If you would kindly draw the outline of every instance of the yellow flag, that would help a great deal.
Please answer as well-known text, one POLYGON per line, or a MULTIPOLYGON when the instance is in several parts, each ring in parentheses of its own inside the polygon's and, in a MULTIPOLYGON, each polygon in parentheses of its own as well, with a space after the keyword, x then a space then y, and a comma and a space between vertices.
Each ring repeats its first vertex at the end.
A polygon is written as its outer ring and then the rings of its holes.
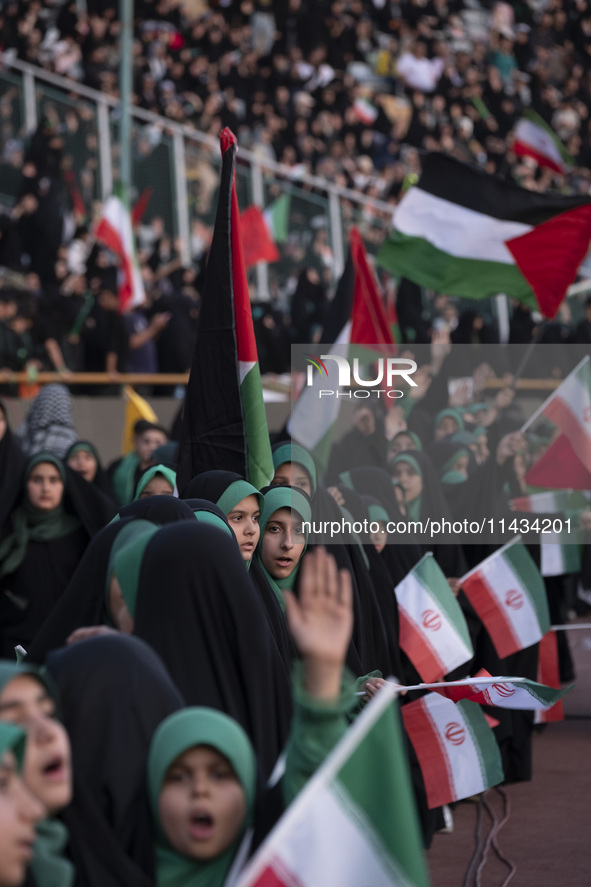
POLYGON ((158 418, 149 403, 143 398, 130 386, 126 385, 124 388, 124 394, 126 399, 125 418, 122 445, 122 454, 127 455, 133 448, 134 426, 138 420, 143 419, 154 423, 158 423, 158 418))

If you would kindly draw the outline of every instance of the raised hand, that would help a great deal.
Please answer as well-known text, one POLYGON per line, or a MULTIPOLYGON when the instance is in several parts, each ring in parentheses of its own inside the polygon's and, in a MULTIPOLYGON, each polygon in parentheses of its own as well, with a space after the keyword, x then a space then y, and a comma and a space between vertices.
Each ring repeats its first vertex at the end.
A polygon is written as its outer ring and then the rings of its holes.
POLYGON ((349 571, 344 569, 338 570, 334 557, 326 552, 325 548, 321 547, 305 556, 302 563, 298 598, 290 592, 284 592, 287 618, 290 631, 305 663, 305 689, 320 700, 339 697, 342 669, 353 629, 352 583, 349 571))

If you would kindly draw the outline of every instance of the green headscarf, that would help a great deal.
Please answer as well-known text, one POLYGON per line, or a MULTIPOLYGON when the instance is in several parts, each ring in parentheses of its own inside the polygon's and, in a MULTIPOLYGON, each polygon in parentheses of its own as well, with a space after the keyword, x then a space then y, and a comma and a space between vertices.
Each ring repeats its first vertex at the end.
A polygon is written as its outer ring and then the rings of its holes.
POLYGON ((257 499, 261 512, 264 505, 264 499, 260 491, 247 481, 242 479, 231 483, 220 497, 215 504, 227 515, 244 499, 253 494, 257 499))
MULTIPOLYGON (((408 453, 400 453, 389 464, 389 469, 391 472, 398 463, 404 462, 410 465, 423 480, 423 475, 421 467, 419 463, 413 456, 408 453)), ((409 501, 405 499, 405 505, 408 517, 414 521, 420 520, 422 494, 420 494, 414 499, 409 501)))
POLYGON ((114 574, 119 583, 127 607, 132 617, 134 617, 142 560, 147 544, 160 527, 152 522, 142 519, 135 519, 123 528, 116 538, 112 546, 106 576, 106 590, 107 612, 109 612, 109 593, 111 580, 114 574))
MULTIPOLYGON (((463 456, 470 458, 471 453, 467 447, 456 451, 453 456, 448 459, 441 468, 441 478, 443 481, 443 475, 448 474, 457 474, 462 472, 451 471, 452 467, 457 461, 457 460, 463 456)), ((467 479, 465 475, 462 475, 464 479, 467 479)), ((453 483, 458 481, 450 481, 453 483)), ((444 482, 450 482, 449 480, 444 482)))
POLYGON ((0 722, 0 758, 8 751, 13 752, 17 760, 19 770, 22 765, 26 740, 26 734, 21 728, 13 724, 5 722, 0 722))
POLYGON ((77 452, 82 451, 90 453, 94 457, 98 467, 99 460, 98 452, 92 443, 85 441, 79 441, 71 446, 66 455, 65 459, 66 463, 70 458, 73 455, 77 452))
POLYGON ((490 407, 488 403, 484 402, 473 404, 464 408, 464 412, 469 412, 472 416, 481 411, 488 411, 490 407))
POLYGON ((12 513, 11 520, 13 531, 0 545, 0 577, 14 573, 24 561, 29 541, 47 542, 63 538, 76 531, 81 525, 79 519, 65 511, 63 502, 64 496, 57 507, 50 511, 39 510, 32 505, 26 494, 26 485, 33 470, 39 463, 49 463, 55 466, 59 472, 65 487, 66 475, 63 463, 52 454, 40 453, 28 461, 25 471, 25 495, 21 503, 12 513))
POLYGON ((368 513, 370 522, 379 521, 388 524, 390 520, 389 516, 385 508, 381 505, 376 503, 377 504, 370 504, 368 507, 368 513))
POLYGON ((465 426, 464 420, 461 411, 455 408, 446 408, 437 414, 434 427, 436 432, 441 420, 446 417, 451 417, 458 423, 458 431, 463 431, 465 426))
POLYGON ((307 495, 294 487, 276 486, 269 489, 264 496, 264 506, 260 521, 261 530, 257 552, 261 567, 283 610, 285 606, 282 591, 293 589, 301 561, 308 545, 308 531, 305 532, 306 543, 299 560, 291 574, 287 577, 280 579, 276 579, 270 575, 262 561, 262 548, 264 532, 270 519, 275 512, 282 508, 294 509, 299 515, 303 522, 311 523, 311 509, 307 495))
POLYGON ((477 443, 477 436, 475 430, 470 431, 466 430, 455 432, 451 437, 451 441, 454 443, 459 443, 467 447, 473 445, 477 443))
POLYGON ((172 469, 162 464, 158 464, 147 470, 142 476, 139 481, 135 492, 134 501, 137 501, 150 481, 158 474, 164 477, 170 484, 173 492, 174 492, 176 485, 176 472, 172 469))
MULTIPOLYGON (((68 832, 63 823, 54 818, 48 818, 39 823, 36 827, 37 836, 34 847, 34 856, 30 866, 36 884, 40 887, 72 887, 76 875, 72 863, 63 855, 68 842, 68 832)), ((0 693, 10 681, 23 675, 30 675, 42 685, 57 704, 56 693, 52 683, 45 672, 32 665, 14 663, 7 661, 0 661, 0 693)), ((0 748, 2 743, 2 728, 9 726, 21 732, 24 737, 22 755, 26 744, 26 735, 17 727, 0 722, 0 748)))
POLYGON ((231 536, 234 535, 231 529, 225 521, 218 515, 210 511, 203 509, 198 509, 193 511, 195 517, 197 521, 210 525, 222 530, 231 536))
POLYGON ((156 851, 157 887, 223 887, 244 833, 253 821, 256 787, 256 765, 254 752, 246 733, 238 723, 223 713, 202 707, 191 707, 176 712, 168 717, 158 728, 153 737, 148 758, 148 792, 153 815, 156 825, 156 851), (210 746, 228 759, 244 791, 247 811, 242 830, 232 845, 219 856, 209 861, 199 861, 182 856, 173 849, 160 824, 158 810, 160 792, 168 769, 181 754, 197 746, 210 746))
POLYGON ((140 458, 135 452, 131 452, 122 459, 114 472, 112 478, 113 488, 120 505, 128 505, 134 498, 134 488, 135 474, 140 462, 140 458))
POLYGON ((422 443, 418 435, 414 432, 408 429, 400 431, 392 438, 392 442, 398 437, 402 435, 408 435, 413 441, 417 450, 422 451, 423 447, 422 443))
POLYGON ((310 477, 312 493, 313 497, 317 488, 317 469, 311 454, 302 446, 294 442, 286 442, 277 446, 272 453, 274 470, 277 470, 280 465, 293 462, 302 466, 306 471, 310 477))

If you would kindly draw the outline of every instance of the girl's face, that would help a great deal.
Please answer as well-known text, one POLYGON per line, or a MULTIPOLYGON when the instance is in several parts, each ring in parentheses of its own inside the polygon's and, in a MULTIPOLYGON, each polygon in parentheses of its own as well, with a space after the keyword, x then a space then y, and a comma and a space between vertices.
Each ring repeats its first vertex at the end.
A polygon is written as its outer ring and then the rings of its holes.
POLYGON ((401 461, 395 466, 393 474, 394 479, 398 481, 403 489, 405 502, 413 502, 422 492, 423 486, 422 479, 413 466, 406 462, 401 461))
POLYGON ((459 429, 459 424, 452 416, 445 416, 440 420, 435 433, 435 440, 440 440, 449 435, 456 433, 459 429))
POLYGON ((0 407, 0 442, 4 438, 7 428, 7 422, 6 417, 4 411, 0 407))
POLYGON ((403 433, 397 435, 391 442, 389 450, 389 456, 391 460, 393 458, 401 452, 412 450, 416 450, 416 446, 415 443, 410 435, 403 433))
POLYGON ((97 463, 95 457, 88 450, 78 450, 69 457, 68 462, 69 467, 81 475, 86 481, 91 482, 94 480, 97 472, 97 463))
POLYGON ((159 818, 164 831, 173 848, 183 855, 201 861, 212 860, 228 849, 238 837, 243 827, 247 811, 244 790, 227 758, 210 746, 196 746, 183 753, 170 766, 163 781, 159 799, 159 818))
POLYGON ((44 686, 32 675, 19 675, 7 683, 0 694, 0 720, 17 724, 26 730, 27 736, 22 776, 26 786, 45 807, 50 816, 69 804, 72 798, 72 780, 70 744, 65 728, 55 717, 55 705, 44 686))
POLYGON ((306 469, 298 463, 294 462, 287 462, 282 464, 276 469, 271 485, 283 485, 292 486, 302 490, 310 497, 312 497, 312 486, 310 477, 306 469))
POLYGON ((134 627, 134 620, 128 608, 122 592, 120 584, 116 576, 114 574, 110 580, 109 591, 108 606, 112 621, 117 630, 127 634, 132 634, 134 627))
POLYGON ((27 481, 27 496, 32 506, 41 511, 52 511, 58 507, 62 499, 64 491, 64 484, 59 471, 55 465, 51 463, 41 462, 34 467, 27 481))
POLYGON ((386 523, 383 521, 378 521, 376 522, 379 526, 379 530, 375 532, 370 533, 371 540, 378 553, 382 552, 385 547, 387 535, 386 528, 386 523))
POLYGON ((263 564, 271 576, 275 579, 281 579, 289 577, 297 565, 304 551, 306 543, 300 516, 294 511, 287 507, 278 509, 271 517, 267 524, 263 535, 261 557, 263 564))
POLYGON ((165 495, 173 495, 174 491, 169 481, 162 475, 156 474, 149 482, 139 496, 140 499, 152 496, 165 495))
POLYGON ((467 478, 468 474, 469 456, 466 454, 461 454, 458 458, 452 465, 450 470, 458 472, 462 474, 467 478))
POLYGON ((24 882, 27 866, 32 860, 34 843, 36 839, 35 826, 45 814, 43 806, 30 792, 17 772, 16 760, 12 752, 6 752, 0 759, 0 887, 18 887, 24 882))
POLYGON ((251 560, 259 540, 260 534, 260 527, 259 523, 260 511, 258 500, 255 495, 250 495, 238 503, 226 516, 238 543, 243 560, 247 562, 251 560))

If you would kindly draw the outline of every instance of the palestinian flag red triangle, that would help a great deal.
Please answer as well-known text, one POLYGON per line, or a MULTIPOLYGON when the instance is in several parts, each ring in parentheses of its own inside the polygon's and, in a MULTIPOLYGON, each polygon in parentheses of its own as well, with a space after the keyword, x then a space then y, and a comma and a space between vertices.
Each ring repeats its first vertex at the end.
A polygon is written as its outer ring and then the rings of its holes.
POLYGON ((563 434, 557 439, 534 465, 530 468, 525 477, 526 483, 532 486, 546 487, 552 489, 566 489, 587 490, 591 489, 591 474, 579 459, 572 447, 567 437, 563 434))
POLYGON ((506 241, 506 246, 514 257, 519 269, 530 285, 537 298, 538 304, 543 314, 548 317, 554 317, 566 290, 576 277, 576 271, 586 255, 591 235, 591 205, 585 205, 560 214, 538 225, 528 233, 516 238, 506 241))

